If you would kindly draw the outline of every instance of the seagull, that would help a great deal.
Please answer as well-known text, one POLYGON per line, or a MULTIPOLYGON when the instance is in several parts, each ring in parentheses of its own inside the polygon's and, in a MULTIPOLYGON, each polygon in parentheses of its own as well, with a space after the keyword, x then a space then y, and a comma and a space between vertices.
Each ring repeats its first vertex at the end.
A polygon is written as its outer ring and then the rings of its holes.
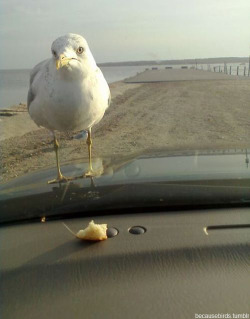
POLYGON ((52 44, 51 49, 52 57, 36 65, 31 72, 30 77, 30 85, 28 93, 27 102, 28 111, 33 121, 39 126, 46 128, 52 132, 54 141, 54 148, 56 156, 57 172, 57 177, 47 183, 54 183, 67 181, 72 178, 63 176, 60 168, 58 151, 59 145, 56 135, 56 131, 87 131, 87 136, 86 143, 88 147, 89 166, 87 172, 82 176, 89 177, 95 176, 92 164, 92 160, 91 149, 92 145, 91 132, 92 127, 102 119, 106 110, 109 106, 111 101, 111 96, 109 87, 101 71, 97 66, 87 42, 81 35, 69 33, 56 39, 52 44))

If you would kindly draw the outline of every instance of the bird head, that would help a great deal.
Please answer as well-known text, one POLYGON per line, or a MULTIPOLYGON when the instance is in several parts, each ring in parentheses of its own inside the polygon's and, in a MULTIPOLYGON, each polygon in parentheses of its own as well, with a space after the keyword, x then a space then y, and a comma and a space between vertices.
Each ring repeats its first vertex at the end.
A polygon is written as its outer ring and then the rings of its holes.
POLYGON ((64 72, 77 73, 85 75, 92 70, 96 68, 96 64, 88 45, 87 41, 81 36, 76 34, 69 33, 56 39, 52 44, 51 48, 52 54, 52 58, 55 64, 56 69, 60 72, 60 71, 64 72))

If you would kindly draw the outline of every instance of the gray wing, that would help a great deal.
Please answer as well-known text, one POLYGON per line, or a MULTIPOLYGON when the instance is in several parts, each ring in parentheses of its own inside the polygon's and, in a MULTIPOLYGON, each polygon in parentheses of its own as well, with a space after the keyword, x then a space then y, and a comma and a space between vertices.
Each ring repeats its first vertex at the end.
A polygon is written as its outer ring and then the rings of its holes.
POLYGON ((29 111, 29 109, 30 105, 35 98, 35 93, 32 87, 33 82, 36 76, 42 68, 48 61, 50 59, 46 59, 35 66, 32 70, 30 74, 30 85, 27 98, 27 106, 29 111))
POLYGON ((31 86, 28 92, 27 101, 27 107, 29 112, 29 108, 31 103, 34 99, 35 98, 35 94, 33 92, 31 86))

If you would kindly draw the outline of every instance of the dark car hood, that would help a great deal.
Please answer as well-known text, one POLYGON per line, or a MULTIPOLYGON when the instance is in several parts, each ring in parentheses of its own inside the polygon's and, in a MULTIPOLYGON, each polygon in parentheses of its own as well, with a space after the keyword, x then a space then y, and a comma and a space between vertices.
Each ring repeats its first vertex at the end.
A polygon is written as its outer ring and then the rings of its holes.
MULTIPOLYGON (((206 205, 214 203, 248 203, 250 199, 250 169, 248 165, 248 150, 222 150, 220 151, 206 151, 165 153, 161 152, 141 156, 134 158, 124 158, 117 161, 110 159, 95 159, 94 164, 94 169, 99 172, 98 176, 92 179, 86 178, 80 178, 67 183, 47 185, 47 181, 55 177, 55 168, 40 171, 17 178, 7 183, 0 185, 0 207, 1 213, 0 222, 59 215, 65 214, 109 210, 120 208, 124 209, 138 207, 172 206, 187 205, 197 203, 206 205)), ((63 166, 62 170, 66 176, 80 176, 87 168, 87 164, 72 163, 63 166)))

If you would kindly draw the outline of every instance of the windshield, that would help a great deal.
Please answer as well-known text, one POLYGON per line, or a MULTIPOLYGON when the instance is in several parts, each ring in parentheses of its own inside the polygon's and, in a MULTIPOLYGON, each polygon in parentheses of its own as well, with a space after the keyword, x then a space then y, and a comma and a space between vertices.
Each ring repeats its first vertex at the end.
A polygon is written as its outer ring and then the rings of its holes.
POLYGON ((177 206, 198 203, 206 205, 210 203, 248 203, 250 130, 250 4, 248 0, 174 1, 165 0, 147 1, 98 1, 69 3, 65 1, 46 3, 39 0, 35 2, 11 0, 2 2, 0 36, 1 40, 0 63, 0 146, 1 150, 0 203, 3 221, 42 216, 82 211, 102 210, 131 207, 177 206))

